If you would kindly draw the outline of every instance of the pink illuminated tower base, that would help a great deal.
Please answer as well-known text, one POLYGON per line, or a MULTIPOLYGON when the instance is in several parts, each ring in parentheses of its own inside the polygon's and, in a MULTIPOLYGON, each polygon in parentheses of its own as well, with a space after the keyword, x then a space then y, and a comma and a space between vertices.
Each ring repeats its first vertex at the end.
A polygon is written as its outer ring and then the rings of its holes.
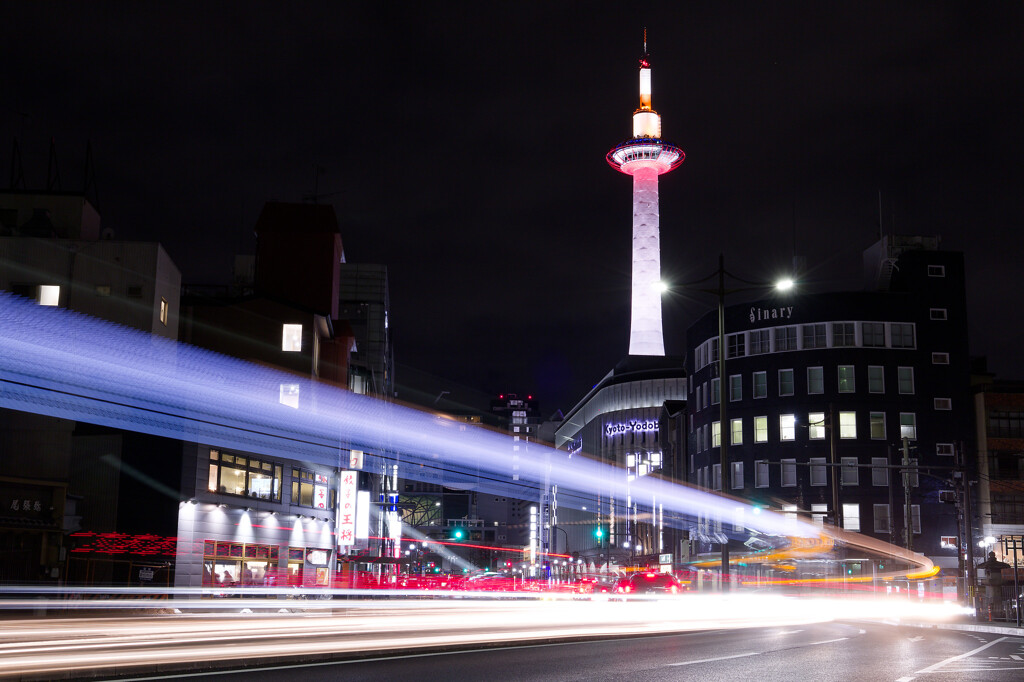
POLYGON ((640 107, 633 114, 633 138, 616 146, 606 156, 608 163, 621 172, 633 176, 633 212, 631 321, 629 355, 665 356, 662 324, 661 293, 658 176, 674 169, 684 161, 685 155, 680 148, 661 140, 661 118, 651 107, 651 71, 646 52, 645 39, 645 53, 640 62, 640 107))

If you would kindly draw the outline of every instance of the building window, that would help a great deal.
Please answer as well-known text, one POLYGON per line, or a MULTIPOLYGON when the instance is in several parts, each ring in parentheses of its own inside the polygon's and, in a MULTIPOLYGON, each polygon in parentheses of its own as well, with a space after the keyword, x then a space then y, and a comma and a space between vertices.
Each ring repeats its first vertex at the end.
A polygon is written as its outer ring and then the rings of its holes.
POLYGON ((160 303, 159 318, 160 322, 166 327, 168 323, 168 318, 169 304, 165 298, 161 297, 160 303))
POLYGON ((825 486, 827 482, 826 468, 825 464, 826 460, 825 458, 810 458, 810 486, 825 486))
POLYGON ((827 346, 826 333, 826 326, 824 323, 816 324, 803 325, 803 349, 825 348, 827 346))
POLYGON ((930 277, 945 277, 945 267, 942 265, 927 265, 927 275, 930 277))
POLYGON ((940 456, 954 456, 954 445, 951 443, 936 443, 936 454, 940 456))
POLYGON ((767 431, 767 416, 759 416, 754 417, 755 435, 755 443, 762 443, 767 442, 768 438, 767 431))
POLYGON ((838 368, 838 391, 841 393, 851 393, 855 392, 855 373, 853 365, 840 365, 838 368))
POLYGON ((843 520, 843 528, 849 531, 856 532, 860 532, 860 525, 859 504, 844 503, 842 506, 843 520))
POLYGON ((710 340, 710 355, 709 364, 713 363, 717 363, 719 360, 719 338, 714 338, 710 340))
POLYGON ((988 436, 991 438, 1021 438, 1024 433, 1024 412, 1020 411, 1003 411, 991 410, 988 414, 988 436))
POLYGON ((808 413, 808 431, 810 440, 824 440, 826 436, 825 416, 824 413, 808 413))
POLYGON ((742 445, 743 441, 743 437, 742 418, 738 418, 734 419, 731 419, 730 444, 737 445, 742 445))
POLYGON ((787 520, 796 521, 798 518, 796 505, 782 505, 781 509, 783 510, 784 516, 787 520))
POLYGON ((868 389, 870 393, 875 393, 879 394, 884 393, 884 367, 880 366, 868 366, 868 389))
POLYGON ((283 324, 283 331, 282 350, 288 352, 300 352, 302 348, 302 324, 283 324))
POLYGON ((780 422, 780 441, 791 441, 795 440, 795 416, 792 414, 782 414, 779 416, 780 422))
POLYGON ((727 358, 732 358, 743 357, 745 354, 745 338, 743 333, 738 333, 727 336, 728 352, 727 358))
POLYGON ((691 413, 689 416, 689 430, 691 434, 693 433, 694 429, 694 415, 691 413))
POLYGON ((711 448, 717 448, 721 446, 721 438, 720 421, 714 421, 711 426, 711 448))
POLYGON ((866 347, 885 347, 885 327, 884 323, 878 322, 864 322, 862 325, 862 345, 866 347))
POLYGON ((730 375, 730 401, 738 401, 742 399, 742 375, 730 375))
POLYGON ((916 440, 916 413, 908 413, 900 412, 900 437, 912 440, 916 440))
POLYGON ((795 487, 797 484, 796 463, 795 459, 783 459, 781 462, 782 487, 795 487))
POLYGON ((838 413, 840 423, 839 434, 841 439, 854 439, 857 437, 856 432, 856 413, 852 411, 838 413))
POLYGON ((792 396, 794 393, 794 373, 793 369, 782 369, 778 371, 779 389, 779 396, 792 396))
POLYGON ((710 390, 708 384, 708 382, 704 382, 703 387, 704 401, 703 405, 706 409, 710 403, 710 390))
POLYGON ((767 383, 766 372, 762 371, 753 373, 753 398, 765 398, 767 394, 767 383))
POLYGON ((797 329, 794 325, 789 327, 782 327, 774 329, 775 341, 775 348, 776 352, 797 350, 797 329))
POLYGON ((914 371, 912 367, 898 367, 898 392, 901 394, 914 394, 915 390, 914 385, 914 371))
POLYGON ((702 387, 699 383, 696 387, 696 396, 695 405, 698 412, 702 407, 702 387))
MULTIPOLYGON (((750 346, 749 355, 761 354, 770 352, 770 330, 765 329, 763 330, 750 331, 750 346)), ((732 351, 730 343, 730 353, 732 351)))
POLYGON ((872 486, 888 486, 888 462, 887 458, 872 457, 871 461, 872 465, 872 486))
POLYGON ((744 470, 742 461, 731 462, 732 466, 732 472, 731 487, 734 489, 743 489, 745 484, 744 481, 744 470))
POLYGON ((914 348, 914 325, 911 323, 890 323, 891 346, 894 348, 914 348))
POLYGON ((938 364, 949 365, 949 354, 944 352, 933 352, 931 355, 933 365, 934 364, 938 364))
POLYGON ((299 506, 328 510, 334 507, 334 490, 330 489, 330 480, 327 475, 302 469, 294 468, 291 470, 292 480, 292 491, 291 504, 299 506))
POLYGON ((921 526, 921 518, 920 505, 911 505, 911 518, 912 532, 915 534, 921 534, 922 531, 921 526))
POLYGON ((873 504, 874 530, 875 533, 886 534, 890 532, 890 512, 888 504, 873 504))
POLYGON ((713 489, 718 490, 722 490, 721 469, 721 464, 713 464, 713 489))
POLYGON ((841 467, 840 471, 841 481, 841 485, 846 486, 854 486, 859 485, 859 474, 858 461, 856 457, 843 457, 841 460, 841 467))
POLYGON ((929 312, 931 320, 936 320, 943 321, 947 320, 947 309, 943 308, 931 308, 929 312))
POLYGON ((209 450, 209 464, 208 489, 212 492, 235 495, 271 501, 281 501, 282 466, 265 460, 221 452, 217 450, 209 450))
POLYGON ((38 301, 41 306, 59 306, 60 290, 60 285, 40 285, 38 291, 38 301))
POLYGON ((812 518, 812 522, 819 526, 823 526, 826 515, 828 511, 828 504, 811 503, 812 518))
POLYGON ((755 488, 766 488, 770 486, 769 469, 769 464, 767 460, 758 460, 754 462, 755 464, 755 488))
POLYGON ((711 379, 711 404, 720 404, 720 379, 716 378, 711 379))
POLYGON ((886 438, 886 433, 885 412, 870 412, 869 416, 870 432, 870 439, 883 440, 886 438))
POLYGON ((947 398, 934 398, 933 401, 934 409, 939 410, 952 410, 951 399, 947 398))
POLYGON ((808 394, 824 394, 823 375, 823 368, 819 366, 820 367, 807 367, 807 390, 808 394))
POLYGON ((833 347, 851 347, 856 345, 855 338, 855 324, 851 322, 840 322, 832 324, 833 340, 833 347))

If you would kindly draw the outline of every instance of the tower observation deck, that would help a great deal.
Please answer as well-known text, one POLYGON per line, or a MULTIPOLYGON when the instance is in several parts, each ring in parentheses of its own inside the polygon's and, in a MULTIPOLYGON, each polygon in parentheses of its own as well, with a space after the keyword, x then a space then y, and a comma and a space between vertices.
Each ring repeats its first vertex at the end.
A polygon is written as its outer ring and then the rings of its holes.
POLYGON ((661 139, 661 118, 651 106, 651 68, 646 49, 646 36, 645 32, 644 53, 640 60, 639 75, 640 105, 633 115, 633 138, 619 144, 606 154, 606 159, 613 168, 633 177, 633 215, 631 299, 631 315, 629 355, 665 356, 662 322, 661 295, 658 176, 674 169, 684 161, 685 155, 681 149, 661 139))

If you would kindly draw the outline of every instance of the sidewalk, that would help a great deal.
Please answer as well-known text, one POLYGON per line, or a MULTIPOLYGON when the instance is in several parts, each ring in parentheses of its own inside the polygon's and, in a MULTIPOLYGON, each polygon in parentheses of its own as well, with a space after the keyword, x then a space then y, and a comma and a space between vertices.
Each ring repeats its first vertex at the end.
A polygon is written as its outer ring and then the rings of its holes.
POLYGON ((996 621, 980 621, 967 615, 952 621, 941 623, 931 623, 903 621, 899 624, 914 627, 980 632, 1013 636, 1024 636, 1024 627, 1017 628, 1014 622, 996 621))

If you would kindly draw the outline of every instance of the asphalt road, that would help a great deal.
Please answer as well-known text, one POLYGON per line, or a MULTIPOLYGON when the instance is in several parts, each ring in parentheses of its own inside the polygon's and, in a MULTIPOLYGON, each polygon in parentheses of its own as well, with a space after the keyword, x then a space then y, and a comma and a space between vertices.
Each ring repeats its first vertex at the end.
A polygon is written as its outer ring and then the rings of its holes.
MULTIPOLYGON (((837 622, 792 626, 719 630, 565 643, 539 644, 422 655, 404 655, 360 661, 290 665, 269 669, 187 675, 176 673, 172 679, 272 681, 301 679, 305 682, 336 680, 485 680, 490 682, 633 680, 653 681, 668 680, 755 680, 762 682, 777 680, 859 680, 905 682, 912 680, 945 681, 1018 681, 1024 678, 1024 637, 860 622, 837 622)), ((131 679, 158 680, 172 677, 148 676, 131 679)))

